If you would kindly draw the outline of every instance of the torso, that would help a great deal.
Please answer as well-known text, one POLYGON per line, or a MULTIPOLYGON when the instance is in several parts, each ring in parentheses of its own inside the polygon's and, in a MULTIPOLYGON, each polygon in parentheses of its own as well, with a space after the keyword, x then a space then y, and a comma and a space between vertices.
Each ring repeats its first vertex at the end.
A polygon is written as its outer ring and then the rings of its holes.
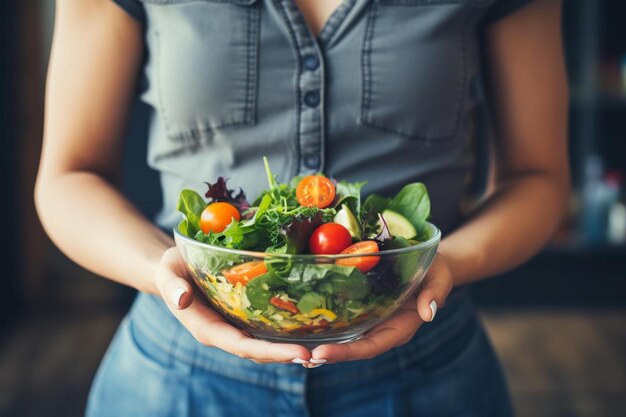
POLYGON ((367 181, 362 194, 394 195, 407 183, 421 181, 428 187, 432 203, 433 220, 445 234, 462 222, 461 201, 473 178, 475 141, 481 106, 477 25, 490 0, 143 0, 147 20, 146 43, 149 58, 144 69, 146 91, 141 94, 144 101, 152 107, 148 163, 161 174, 163 208, 157 220, 160 226, 170 230, 180 220, 175 205, 181 188, 203 191, 206 182, 227 174, 232 188, 242 187, 251 199, 267 186, 261 156, 268 156, 273 171, 281 180, 321 172, 331 177, 351 181, 367 181))
POLYGON ((325 23, 335 10, 342 2, 342 0, 294 0, 303 15, 311 32, 316 36, 320 33, 325 23))

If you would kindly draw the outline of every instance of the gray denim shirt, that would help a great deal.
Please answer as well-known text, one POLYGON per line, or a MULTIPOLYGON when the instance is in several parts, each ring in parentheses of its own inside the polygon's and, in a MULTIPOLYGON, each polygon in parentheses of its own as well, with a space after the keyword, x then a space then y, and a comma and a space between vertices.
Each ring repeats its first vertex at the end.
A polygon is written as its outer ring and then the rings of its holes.
POLYGON ((280 180, 287 181, 294 175, 321 172, 337 179, 368 182, 363 193, 392 194, 408 182, 421 181, 428 187, 432 201, 432 221, 446 233, 461 222, 460 206, 473 177, 481 100, 479 30, 483 24, 513 11, 530 0, 346 0, 335 10, 317 37, 313 37, 293 0, 141 0, 115 0, 145 23, 147 57, 143 73, 146 85, 141 98, 153 108, 148 151, 148 164, 160 172, 164 202, 157 224, 170 229, 180 217, 174 212, 178 194, 185 186, 204 192, 204 183, 226 175, 232 188, 242 187, 252 199, 267 186, 261 157, 266 155, 280 180))

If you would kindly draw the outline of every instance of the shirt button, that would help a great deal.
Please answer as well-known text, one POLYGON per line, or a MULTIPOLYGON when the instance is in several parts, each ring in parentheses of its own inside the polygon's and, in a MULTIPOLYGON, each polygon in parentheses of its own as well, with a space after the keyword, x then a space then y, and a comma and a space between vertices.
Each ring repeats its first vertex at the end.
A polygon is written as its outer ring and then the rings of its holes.
POLYGON ((317 69, 320 63, 318 58, 314 55, 307 55, 303 60, 303 65, 306 70, 312 71, 317 69))
POLYGON ((315 90, 313 90, 306 93, 305 92, 304 98, 304 102, 307 106, 312 107, 316 107, 320 102, 320 95, 319 91, 315 90))
POLYGON ((306 156, 304 162, 306 167, 310 169, 319 169, 320 163, 320 156, 316 154, 311 154, 306 156))

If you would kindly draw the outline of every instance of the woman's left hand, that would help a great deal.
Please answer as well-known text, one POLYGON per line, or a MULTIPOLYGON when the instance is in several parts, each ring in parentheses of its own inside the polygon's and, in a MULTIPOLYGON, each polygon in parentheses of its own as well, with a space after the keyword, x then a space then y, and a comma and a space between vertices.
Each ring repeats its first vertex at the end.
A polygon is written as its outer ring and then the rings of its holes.
POLYGON ((453 278, 449 267, 445 259, 438 254, 430 268, 416 297, 412 297, 390 318, 364 334, 362 338, 349 343, 320 345, 313 350, 310 362, 302 365, 306 367, 315 367, 319 364, 368 359, 378 356, 394 347, 399 346, 409 341, 422 324, 433 320, 437 311, 444 303, 453 286, 453 278))

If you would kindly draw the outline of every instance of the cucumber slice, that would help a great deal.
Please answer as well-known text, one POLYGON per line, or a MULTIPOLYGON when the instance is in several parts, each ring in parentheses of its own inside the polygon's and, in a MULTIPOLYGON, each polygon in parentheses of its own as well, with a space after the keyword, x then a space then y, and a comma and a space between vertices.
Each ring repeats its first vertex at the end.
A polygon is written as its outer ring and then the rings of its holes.
POLYGON ((333 220, 333 222, 341 225, 345 227, 353 238, 359 240, 361 239, 361 227, 359 222, 352 212, 350 210, 346 204, 342 204, 341 208, 336 214, 333 220))
POLYGON ((389 229, 389 233, 393 236, 401 237, 407 239, 413 238, 418 234, 415 228, 407 218, 396 212, 388 209, 383 211, 382 215, 389 229))

